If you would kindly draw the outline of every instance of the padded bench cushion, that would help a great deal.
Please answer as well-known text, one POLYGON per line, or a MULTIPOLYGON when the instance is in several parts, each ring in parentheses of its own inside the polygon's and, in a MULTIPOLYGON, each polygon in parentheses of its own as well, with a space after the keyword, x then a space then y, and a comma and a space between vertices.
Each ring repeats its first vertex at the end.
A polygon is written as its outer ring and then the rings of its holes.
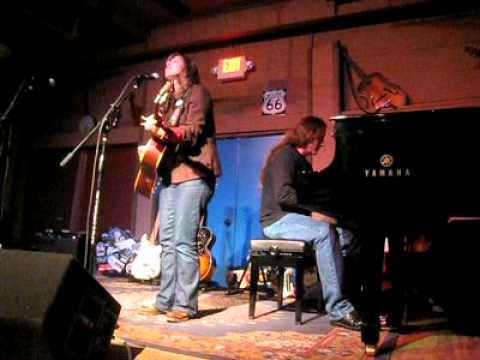
POLYGON ((294 240, 263 239, 255 239, 251 241, 251 250, 252 254, 264 252, 279 253, 305 253, 307 249, 307 245, 304 241, 294 240))

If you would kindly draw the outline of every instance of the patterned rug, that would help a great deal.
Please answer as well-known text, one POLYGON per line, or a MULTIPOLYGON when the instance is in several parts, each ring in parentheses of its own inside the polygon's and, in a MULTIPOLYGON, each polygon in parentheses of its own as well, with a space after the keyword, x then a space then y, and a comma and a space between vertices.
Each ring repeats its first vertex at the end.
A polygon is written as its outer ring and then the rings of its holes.
MULTIPOLYGON (((126 344, 134 350, 135 360, 172 359, 196 359, 295 360, 299 359, 318 360, 344 359, 342 360, 365 359, 364 349, 359 333, 330 326, 327 317, 318 313, 303 313, 301 325, 294 325, 294 308, 278 311, 275 302, 270 300, 258 300, 254 320, 248 319, 248 292, 227 296, 224 290, 213 290, 201 292, 199 300, 199 317, 184 323, 176 324, 168 323, 162 315, 144 315, 138 311, 142 303, 152 303, 158 287, 130 281, 124 278, 113 278, 100 277, 99 280, 122 305, 118 328, 115 332, 115 341, 126 344)), ((392 359, 396 360, 417 359, 427 360, 448 359, 480 359, 480 337, 461 336, 454 334, 446 328, 432 331, 413 331, 409 334, 401 335, 394 333, 382 332, 376 359, 392 359)))

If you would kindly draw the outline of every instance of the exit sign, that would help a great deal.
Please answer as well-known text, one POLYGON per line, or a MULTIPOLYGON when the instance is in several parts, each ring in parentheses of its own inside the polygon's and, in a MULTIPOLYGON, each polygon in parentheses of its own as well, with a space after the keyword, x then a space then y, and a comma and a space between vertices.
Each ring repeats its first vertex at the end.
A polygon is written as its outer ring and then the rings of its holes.
POLYGON ((247 67, 247 62, 245 56, 238 56, 236 57, 225 58, 219 60, 218 66, 216 69, 216 73, 218 80, 224 80, 243 79, 246 77, 247 67))

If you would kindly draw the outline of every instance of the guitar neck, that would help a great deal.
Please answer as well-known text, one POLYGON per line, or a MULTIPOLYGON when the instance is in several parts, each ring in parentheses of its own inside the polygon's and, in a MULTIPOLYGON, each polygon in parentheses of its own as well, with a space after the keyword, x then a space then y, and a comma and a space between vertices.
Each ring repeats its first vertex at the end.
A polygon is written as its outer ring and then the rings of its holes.
POLYGON ((154 225, 148 239, 150 243, 150 244, 155 245, 159 230, 160 224, 160 218, 159 214, 157 214, 155 220, 154 225))

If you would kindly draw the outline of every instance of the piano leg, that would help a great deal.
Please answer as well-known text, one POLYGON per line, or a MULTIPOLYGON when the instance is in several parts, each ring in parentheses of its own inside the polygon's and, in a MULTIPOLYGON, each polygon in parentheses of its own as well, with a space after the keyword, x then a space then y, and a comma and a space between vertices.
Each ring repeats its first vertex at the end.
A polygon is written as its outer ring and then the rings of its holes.
POLYGON ((365 346, 366 355, 372 356, 376 354, 377 345, 379 341, 380 325, 380 302, 382 282, 384 251, 384 235, 374 232, 369 231, 362 234, 362 250, 361 254, 362 274, 362 308, 361 308, 363 324, 361 330, 361 338, 365 346))
POLYGON ((407 298, 407 273, 405 268, 406 260, 406 250, 407 239, 409 239, 412 234, 408 235, 400 233, 391 233, 388 238, 389 248, 389 253, 385 259, 391 285, 390 294, 390 298, 388 305, 386 319, 386 325, 393 331, 403 331, 408 319, 407 318, 406 304, 407 298))

